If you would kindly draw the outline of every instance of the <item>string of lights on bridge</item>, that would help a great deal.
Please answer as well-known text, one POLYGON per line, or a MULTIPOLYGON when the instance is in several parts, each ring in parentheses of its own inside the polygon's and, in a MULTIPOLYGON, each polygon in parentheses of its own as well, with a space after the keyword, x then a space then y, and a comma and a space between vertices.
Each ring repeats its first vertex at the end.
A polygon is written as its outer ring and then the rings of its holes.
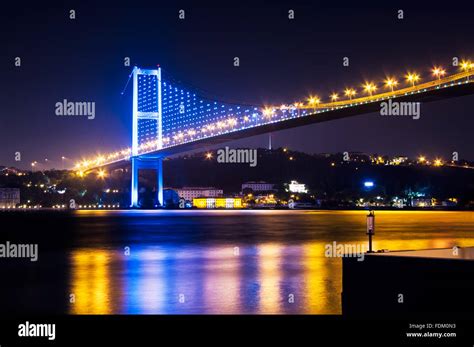
MULTIPOLYGON (((343 92, 343 96, 336 92, 331 93, 327 102, 323 102, 322 98, 316 95, 310 95, 305 102, 296 102, 288 105, 256 107, 213 102, 200 98, 194 94, 163 81, 163 106, 162 121, 163 127, 162 148, 167 148, 215 136, 299 117, 303 117, 329 111, 416 93, 426 92, 428 90, 443 88, 463 83, 469 83, 471 75, 474 74, 474 63, 468 60, 460 62, 458 72, 448 75, 446 69, 440 66, 436 66, 431 69, 431 75, 435 78, 421 84, 422 77, 419 73, 412 71, 407 73, 404 77, 407 86, 401 87, 402 83, 394 76, 387 77, 382 84, 383 92, 377 93, 380 84, 372 81, 366 81, 360 89, 346 88, 343 92), (360 93, 364 93, 363 97, 356 97, 360 93)), ((83 176, 86 171, 116 162, 129 159, 132 154, 131 147, 110 153, 98 155, 94 158, 83 160, 77 163, 74 168, 79 176, 83 176)), ((159 144, 156 135, 157 130, 147 118, 142 126, 144 134, 138 147, 138 154, 143 155, 157 150, 159 144)), ((149 80, 144 79, 142 88, 144 97, 138 101, 144 108, 145 112, 156 107, 156 90, 149 80)), ((99 170, 99 176, 105 176, 104 170, 99 170)))

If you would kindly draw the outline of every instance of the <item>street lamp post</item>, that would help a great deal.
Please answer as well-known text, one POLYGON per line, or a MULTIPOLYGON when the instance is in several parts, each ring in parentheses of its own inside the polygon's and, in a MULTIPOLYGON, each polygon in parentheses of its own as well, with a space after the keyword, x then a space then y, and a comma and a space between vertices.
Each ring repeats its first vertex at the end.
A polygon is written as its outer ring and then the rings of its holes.
POLYGON ((316 96, 310 96, 308 99, 308 104, 313 106, 313 112, 316 112, 316 106, 322 101, 316 96))
POLYGON ((408 73, 406 76, 407 83, 408 82, 412 84, 412 87, 414 87, 416 82, 420 79, 420 76, 418 74, 414 73, 408 73))
POLYGON ((349 96, 349 100, 352 100, 352 97, 356 95, 356 91, 354 89, 350 88, 346 88, 344 92, 344 93, 348 98, 349 96))
MULTIPOLYGON (((462 61, 461 66, 461 70, 465 71, 469 71, 474 67, 474 63, 472 63, 469 61, 462 61)), ((469 81, 469 74, 467 77, 467 81, 469 81)))
POLYGON ((375 215, 373 210, 370 210, 368 215, 367 216, 367 233, 369 240, 369 249, 368 253, 373 253, 372 244, 372 237, 375 233, 375 215))
POLYGON ((385 86, 391 89, 391 92, 394 92, 394 87, 397 86, 398 82, 398 81, 393 78, 387 78, 385 81, 385 86))
POLYGON ((366 92, 370 95, 368 96, 372 96, 374 91, 376 91, 377 88, 375 84, 371 82, 366 82, 363 86, 365 92, 366 92))
POLYGON ((446 74, 446 70, 445 70, 440 67, 434 67, 432 70, 433 75, 438 78, 439 81, 443 75, 444 76, 446 74))

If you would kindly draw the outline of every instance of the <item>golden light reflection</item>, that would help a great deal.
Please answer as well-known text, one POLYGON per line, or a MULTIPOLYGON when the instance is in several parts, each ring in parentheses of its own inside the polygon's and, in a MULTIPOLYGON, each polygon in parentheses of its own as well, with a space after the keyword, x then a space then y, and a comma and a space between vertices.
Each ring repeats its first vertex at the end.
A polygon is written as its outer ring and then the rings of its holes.
POLYGON ((73 314, 108 314, 112 313, 110 293, 110 277, 109 268, 110 256, 107 251, 96 249, 79 249, 73 251, 71 255, 72 269, 72 278, 71 293, 75 298, 75 302, 70 304, 70 312, 73 314))
POLYGON ((262 244, 258 246, 258 260, 260 289, 259 302, 260 306, 259 309, 259 313, 266 314, 279 313, 281 310, 281 302, 282 298, 280 292, 282 257, 282 246, 278 244, 262 244))
MULTIPOLYGON (((340 288, 341 278, 340 273, 329 271, 328 267, 333 268, 333 267, 340 268, 340 259, 325 258, 325 243, 319 242, 317 243, 311 243, 304 246, 304 273, 306 285, 306 291, 304 294, 306 298, 306 305, 307 313, 330 314, 334 314, 341 313, 329 307, 328 296, 328 290, 327 286, 329 282, 339 283, 339 286, 330 285, 335 291, 335 296, 337 299, 337 288, 340 288)), ((340 306, 340 298, 338 304, 332 306, 340 306)))

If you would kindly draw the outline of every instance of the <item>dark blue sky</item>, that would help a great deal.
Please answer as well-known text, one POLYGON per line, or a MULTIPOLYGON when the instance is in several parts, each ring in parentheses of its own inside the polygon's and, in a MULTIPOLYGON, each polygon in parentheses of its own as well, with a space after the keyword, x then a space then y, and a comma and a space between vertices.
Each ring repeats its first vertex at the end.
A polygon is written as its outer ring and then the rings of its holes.
MULTIPOLYGON (((0 164, 27 168, 32 161, 47 158, 57 167, 61 166, 61 155, 75 160, 99 151, 104 152, 129 146, 131 123, 131 87, 122 98, 121 93, 131 69, 123 65, 124 57, 130 57, 132 65, 153 67, 159 64, 169 73, 186 84, 198 87, 217 99, 252 104, 279 104, 305 99, 311 92, 325 97, 333 91, 341 91, 347 86, 359 87, 365 78, 380 82, 387 74, 401 76, 409 69, 418 70, 426 79, 433 64, 440 64, 450 69, 452 56, 474 58, 472 10, 461 3, 446 4, 438 7, 435 3, 391 2, 374 7, 353 2, 284 2, 263 4, 255 1, 240 5, 232 3, 189 5, 185 3, 132 1, 110 4, 79 1, 47 8, 46 4, 3 7, 1 17, 2 40, 0 114, 0 164), (55 103, 64 99, 75 101, 95 101, 96 119, 81 118, 55 116, 55 103), (186 10, 186 20, 178 20, 178 9, 186 10), (350 57, 350 67, 342 67, 342 57, 350 57), (287 15, 289 9, 295 10, 295 20, 289 21, 287 15), (76 20, 69 20, 69 9, 76 9, 76 20), (14 67, 14 57, 21 57, 22 67, 14 67), (396 19, 399 8, 404 11, 404 20, 396 19), (23 161, 15 163, 14 156, 19 151, 23 161), (233 59, 240 57, 240 67, 233 67, 233 59)), ((439 156, 447 157, 456 150, 462 158, 474 160, 474 145, 472 140, 474 96, 421 105, 421 120, 400 117, 386 118, 373 114, 274 133, 274 147, 284 146, 311 153, 345 151, 361 151, 373 153, 439 156)), ((268 136, 261 136, 233 143, 237 146, 267 146, 268 136)))

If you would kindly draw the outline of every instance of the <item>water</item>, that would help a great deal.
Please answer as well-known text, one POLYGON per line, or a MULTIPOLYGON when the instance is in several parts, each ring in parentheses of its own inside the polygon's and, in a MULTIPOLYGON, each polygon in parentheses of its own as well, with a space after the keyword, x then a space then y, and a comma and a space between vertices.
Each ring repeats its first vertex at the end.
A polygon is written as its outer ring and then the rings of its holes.
MULTIPOLYGON (((366 245, 365 224, 365 211, 217 211, 77 211, 73 213, 0 213, 2 225, 7 226, 1 233, 3 239, 20 242, 38 242, 40 251, 39 261, 35 263, 24 260, 0 259, 0 276, 5 279, 0 290, 0 308, 2 312, 33 312, 87 314, 192 314, 279 313, 341 314, 342 263, 340 258, 325 257, 325 245, 335 242, 366 245)), ((392 250, 438 248, 474 245, 474 212, 446 212, 376 211, 376 231, 374 249, 388 249, 392 250)))

